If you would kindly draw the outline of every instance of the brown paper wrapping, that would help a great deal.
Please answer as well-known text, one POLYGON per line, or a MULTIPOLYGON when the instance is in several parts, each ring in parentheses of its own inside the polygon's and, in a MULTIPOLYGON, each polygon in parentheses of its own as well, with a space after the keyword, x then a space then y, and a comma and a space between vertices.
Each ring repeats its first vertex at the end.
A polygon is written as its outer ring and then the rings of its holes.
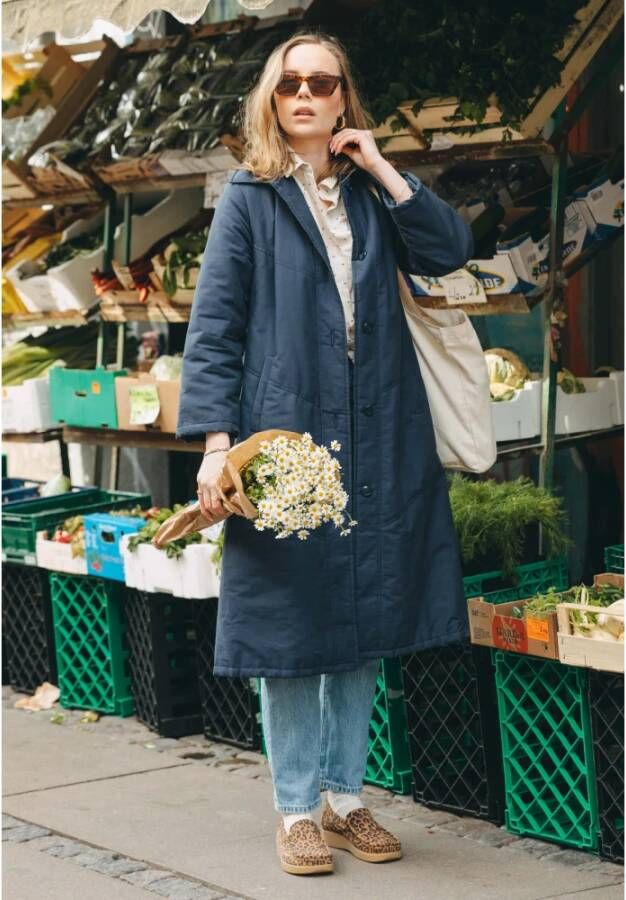
POLYGON ((260 445, 263 440, 270 441, 282 435, 290 439, 302 439, 301 433, 278 429, 269 429, 254 434, 245 440, 231 447, 226 455, 222 470, 218 476, 217 485, 221 501, 226 513, 213 516, 206 516, 202 513, 198 502, 191 504, 173 515, 162 524, 152 539, 153 545, 160 548, 172 541, 190 533, 198 532, 223 520, 232 514, 239 515, 252 520, 258 516, 258 509, 245 495, 240 472, 245 465, 261 451, 260 445))

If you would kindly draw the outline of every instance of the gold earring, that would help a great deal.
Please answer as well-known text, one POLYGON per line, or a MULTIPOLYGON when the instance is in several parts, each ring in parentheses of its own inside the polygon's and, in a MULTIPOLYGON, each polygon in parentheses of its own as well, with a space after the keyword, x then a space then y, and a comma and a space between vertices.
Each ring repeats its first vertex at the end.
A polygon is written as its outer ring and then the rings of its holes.
POLYGON ((332 130, 333 135, 334 134, 346 127, 346 121, 343 113, 337 117, 335 126, 332 130))

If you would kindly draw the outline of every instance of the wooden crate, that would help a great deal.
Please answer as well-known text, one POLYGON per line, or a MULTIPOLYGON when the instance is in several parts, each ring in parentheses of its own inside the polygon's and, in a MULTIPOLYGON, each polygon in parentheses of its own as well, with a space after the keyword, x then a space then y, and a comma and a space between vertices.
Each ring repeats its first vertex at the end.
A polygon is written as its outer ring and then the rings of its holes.
MULTIPOLYGON (((22 163, 17 167, 20 180, 25 182, 32 194, 19 193, 27 188, 15 186, 10 192, 5 193, 6 199, 19 199, 78 191, 95 190, 92 182, 88 177, 57 160, 54 168, 28 168, 27 161, 37 149, 53 141, 60 140, 70 127, 76 122, 93 98, 102 80, 108 78, 119 57, 120 49, 115 42, 105 36, 103 40, 103 50, 97 59, 87 68, 81 66, 81 78, 71 85, 59 103, 56 114, 30 146, 24 155, 22 163)), ((17 178, 14 168, 10 167, 6 177, 17 178)), ((3 164, 3 187, 7 164, 3 164)))
MULTIPOLYGON (((569 614, 571 610, 598 613, 607 612, 600 607, 573 603, 562 603, 557 606, 558 636, 559 659, 563 664, 619 673, 624 673, 624 642, 594 639, 573 634, 569 614)), ((610 584, 624 589, 624 576, 614 573, 605 573, 594 576, 594 584, 610 584)), ((617 619, 624 619, 624 614, 610 613, 617 619)))
POLYGON ((53 43, 42 49, 45 56, 45 61, 37 74, 50 88, 50 94, 43 88, 31 92, 24 96, 19 104, 10 107, 3 117, 9 119, 30 115, 38 109, 52 106, 58 109, 71 89, 86 75, 87 67, 75 61, 66 48, 53 43))
MULTIPOLYGON (((384 147, 385 153, 402 155, 427 151, 429 146, 424 134, 424 130, 435 131, 438 141, 450 145, 445 152, 453 153, 455 148, 464 147, 475 149, 504 143, 505 130, 509 132, 511 149, 516 149, 518 143, 538 140, 546 122, 618 24, 623 14, 623 6, 619 0, 591 0, 574 15, 576 22, 570 30, 561 48, 554 56, 563 64, 560 82, 540 95, 530 99, 528 113, 521 123, 519 131, 501 126, 501 115, 495 94, 489 98, 485 117, 478 130, 471 134, 462 134, 461 130, 478 124, 456 113, 459 101, 456 97, 434 98, 427 101, 416 114, 411 109, 416 101, 406 101, 398 106, 398 112, 406 127, 394 133, 389 125, 395 116, 391 116, 373 132, 376 138, 389 138, 384 147)), ((430 150, 428 156, 435 156, 430 150)))

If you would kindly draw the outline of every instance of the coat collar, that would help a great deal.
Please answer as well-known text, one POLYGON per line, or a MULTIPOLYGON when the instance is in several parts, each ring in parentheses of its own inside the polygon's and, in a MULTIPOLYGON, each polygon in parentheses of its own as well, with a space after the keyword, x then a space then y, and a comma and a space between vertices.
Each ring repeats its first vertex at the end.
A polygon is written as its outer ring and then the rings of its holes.
MULTIPOLYGON (((307 234, 332 274, 332 269, 323 238, 301 190, 293 176, 282 176, 267 182, 257 178, 253 173, 243 169, 235 169, 229 178, 232 183, 251 185, 269 184, 278 194, 288 207, 301 226, 307 234)), ((354 186, 354 177, 360 174, 359 170, 355 168, 338 177, 340 190, 350 222, 351 199, 350 195, 354 186)), ((358 236, 353 229, 353 245, 352 258, 358 258, 360 251, 358 236)))

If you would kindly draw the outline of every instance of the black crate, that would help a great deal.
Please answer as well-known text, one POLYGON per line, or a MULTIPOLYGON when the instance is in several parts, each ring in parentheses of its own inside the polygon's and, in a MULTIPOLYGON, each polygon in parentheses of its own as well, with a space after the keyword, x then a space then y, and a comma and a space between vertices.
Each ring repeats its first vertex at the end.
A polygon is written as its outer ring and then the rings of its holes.
POLYGON ((600 855, 615 862, 624 863, 624 675, 618 674, 589 670, 589 699, 597 785, 599 823, 600 827, 600 855))
POLYGON ((504 816, 504 793, 494 676, 490 650, 463 641, 413 654, 404 660, 403 673, 413 777, 413 794, 416 801, 430 807, 473 816, 501 824, 504 816))
POLYGON ((58 677, 48 575, 48 571, 35 566, 4 563, 3 569, 2 616, 9 682, 14 690, 32 694, 45 680, 58 685, 58 677))
POLYGON ((141 721, 162 736, 176 738, 202 731, 200 700, 195 658, 196 636, 191 601, 160 593, 154 594, 129 588, 126 593, 124 605, 129 653, 128 659, 136 714, 141 721))
POLYGON ((215 597, 204 600, 193 600, 193 607, 197 632, 196 655, 204 734, 208 738, 248 749, 260 750, 261 738, 259 701, 254 679, 245 678, 214 676, 213 671, 218 602, 215 597))

